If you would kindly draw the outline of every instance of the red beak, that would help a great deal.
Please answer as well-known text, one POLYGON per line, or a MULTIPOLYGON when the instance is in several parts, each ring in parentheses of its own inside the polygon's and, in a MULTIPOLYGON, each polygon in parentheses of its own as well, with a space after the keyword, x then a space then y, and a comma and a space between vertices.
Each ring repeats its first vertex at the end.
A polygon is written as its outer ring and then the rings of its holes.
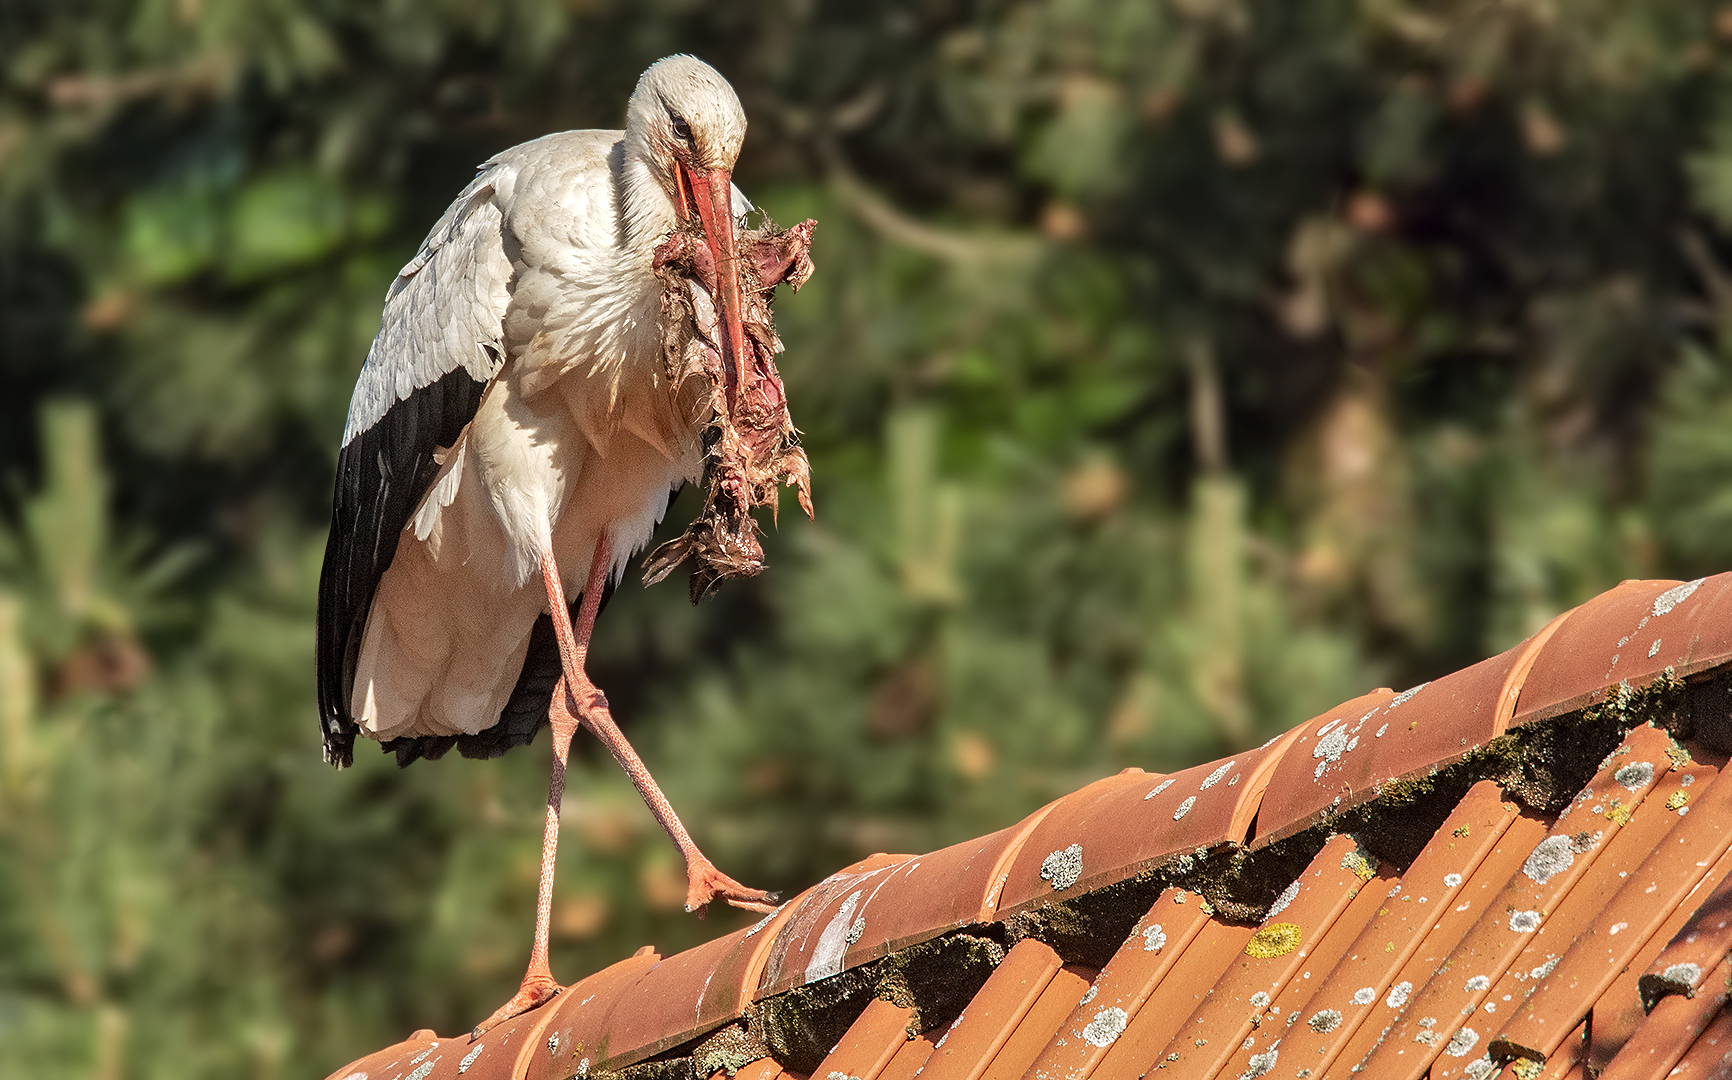
MULTIPOLYGON (((685 184, 689 186, 691 198, 716 262, 719 316, 723 330, 723 364, 726 394, 731 408, 745 376, 746 355, 742 317, 742 297, 740 281, 740 258, 736 241, 732 203, 731 171, 723 166, 705 171, 691 168, 681 162, 678 167, 685 184)), ((679 194, 683 205, 686 192, 682 189, 679 194)))

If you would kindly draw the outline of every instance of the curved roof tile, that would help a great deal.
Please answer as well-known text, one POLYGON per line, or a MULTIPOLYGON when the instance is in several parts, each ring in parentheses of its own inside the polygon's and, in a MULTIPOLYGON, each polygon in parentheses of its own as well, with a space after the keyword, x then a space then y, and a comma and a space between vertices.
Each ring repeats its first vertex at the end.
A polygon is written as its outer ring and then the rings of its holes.
MULTIPOLYGON (((1382 689, 1345 703, 1255 749, 1163 777, 1132 770, 1093 783, 990 835, 924 855, 876 855, 824 879, 757 925, 665 959, 647 949, 570 987, 550 1004, 471 1043, 422 1032, 332 1073, 333 1080, 480 1080, 495 1077, 559 1080, 685 1054, 720 1027, 756 1017, 754 1004, 959 930, 1014 946, 957 1019, 929 1001, 859 1002, 859 1020, 833 1051, 829 1075, 899 1080, 935 1070, 969 1080, 1130 1080, 1166 1063, 1190 1076, 1349 1075, 1359 1065, 1379 1076, 1486 1077, 1511 1060, 1542 1061, 1552 1071, 1694 1069, 1732 1046, 1732 1017, 1707 987, 1732 940, 1732 780, 1718 778, 1725 755, 1676 741, 1629 708, 1646 700, 1653 720, 1671 722, 1665 696, 1621 691, 1683 679, 1732 689, 1732 574, 1691 581, 1629 581, 1557 619, 1513 650, 1400 694, 1382 689), (1394 865, 1360 857, 1364 840, 1331 833, 1348 810, 1370 824, 1362 808, 1397 783, 1445 771, 1508 732, 1522 768, 1575 777, 1576 799, 1509 788, 1508 747, 1466 762, 1463 784, 1394 865), (1270 907, 1260 926, 1230 923, 1207 899, 1223 889, 1238 913, 1270 907), (1563 761, 1619 746, 1600 764, 1563 761), (1566 736, 1528 739, 1528 732, 1557 725, 1566 736), (919 1022, 932 1029, 912 1040, 904 1028, 919 1022), (1080 943, 1094 960, 1061 955, 1080 943), (1618 709, 1587 709, 1616 696, 1618 709)), ((749 1080, 804 1080, 829 1047, 802 1061, 763 1059, 739 1070, 749 1080)), ((1732 709, 1705 718, 1714 744, 1732 743, 1732 709)), ((849 993, 907 995, 863 980, 849 993)), ((1396 800, 1386 813, 1418 815, 1417 802, 1396 800)))

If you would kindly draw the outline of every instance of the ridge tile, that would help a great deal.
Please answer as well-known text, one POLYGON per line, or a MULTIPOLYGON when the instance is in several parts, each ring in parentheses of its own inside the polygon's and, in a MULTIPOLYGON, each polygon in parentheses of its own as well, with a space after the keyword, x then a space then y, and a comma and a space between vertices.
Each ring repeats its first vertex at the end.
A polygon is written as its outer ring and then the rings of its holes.
MULTIPOLYGON (((548 1051, 529 1056, 524 1073, 513 1074, 513 1080, 555 1080, 598 1069, 639 1047, 624 1041, 614 1042, 612 1019, 617 1006, 631 988, 664 961, 656 952, 641 950, 636 954, 616 963, 564 989, 553 1001, 508 1023, 513 1025, 526 1021, 541 1022, 542 1041, 556 1040, 548 1051)), ((497 1029, 484 1035, 482 1042, 490 1042, 497 1029)))
POLYGON ((1282 744, 1280 735, 1259 748, 1163 777, 1138 772, 1108 777, 1058 801, 1032 831, 1011 864, 999 902, 999 917, 1090 891, 1175 856, 1243 839, 1233 833, 1233 822, 1241 818, 1241 801, 1249 789, 1244 780, 1282 744))
POLYGON ((1455 762, 1502 732, 1498 706, 1511 675, 1523 661, 1529 642, 1467 668, 1379 700, 1371 695, 1348 703, 1308 723, 1276 771, 1258 816, 1257 834, 1250 843, 1254 849, 1306 829, 1327 816, 1376 798, 1388 783, 1430 773, 1455 762))
POLYGON ((1324 774, 1333 768, 1339 770, 1343 757, 1372 742, 1372 733, 1360 730, 1365 722, 1399 695, 1386 688, 1381 688, 1341 704, 1295 728, 1282 743, 1282 753, 1262 793, 1250 846, 1253 850, 1310 827, 1340 805, 1332 778, 1325 782, 1324 774))
POLYGON ((1551 637, 1525 681, 1513 723, 1522 724, 1567 713, 1603 701, 1609 689, 1622 683, 1638 687, 1648 684, 1670 667, 1680 677, 1724 661, 1732 650, 1727 639, 1732 620, 1732 573, 1686 582, 1667 580, 1627 581, 1575 609, 1551 637), (1722 610, 1704 642, 1698 642, 1709 606, 1722 610))
POLYGON ((870 893, 887 882, 891 873, 919 856, 876 854, 833 874, 789 902, 767 955, 754 1000, 841 973, 846 947, 865 932, 861 900, 871 901, 870 893))

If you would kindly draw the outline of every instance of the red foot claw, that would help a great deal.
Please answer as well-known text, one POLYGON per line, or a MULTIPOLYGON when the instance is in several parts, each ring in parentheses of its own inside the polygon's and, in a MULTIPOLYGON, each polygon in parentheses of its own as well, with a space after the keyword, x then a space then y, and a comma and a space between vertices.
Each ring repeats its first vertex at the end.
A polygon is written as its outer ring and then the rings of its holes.
POLYGON ((470 1037, 472 1043, 488 1031, 506 1021, 528 1012, 548 1002, 560 993, 563 988, 550 977, 532 978, 527 976, 517 993, 489 1017, 473 1028, 470 1037))
POLYGON ((775 910, 776 894, 746 887, 722 873, 706 860, 690 868, 688 873, 689 887, 685 906, 687 912, 701 911, 714 899, 721 899, 734 907, 766 914, 775 910))

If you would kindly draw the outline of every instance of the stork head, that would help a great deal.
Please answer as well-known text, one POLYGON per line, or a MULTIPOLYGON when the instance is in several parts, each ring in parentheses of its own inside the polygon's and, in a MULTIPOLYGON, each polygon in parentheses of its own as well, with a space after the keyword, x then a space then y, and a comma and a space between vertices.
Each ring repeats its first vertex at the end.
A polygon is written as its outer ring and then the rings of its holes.
POLYGON ((714 68, 688 55, 674 55, 656 62, 643 73, 627 105, 626 136, 629 150, 635 151, 651 165, 676 207, 681 205, 682 182, 694 174, 712 175, 717 169, 729 178, 748 127, 744 112, 732 87, 714 68))
POLYGON ((732 87, 715 69, 691 56, 675 55, 656 62, 643 73, 628 103, 624 148, 647 164, 671 202, 680 224, 700 223, 717 268, 717 308, 723 331, 723 360, 732 387, 743 379, 746 354, 742 318, 739 250, 735 234, 731 174, 746 132, 746 116, 732 87))

